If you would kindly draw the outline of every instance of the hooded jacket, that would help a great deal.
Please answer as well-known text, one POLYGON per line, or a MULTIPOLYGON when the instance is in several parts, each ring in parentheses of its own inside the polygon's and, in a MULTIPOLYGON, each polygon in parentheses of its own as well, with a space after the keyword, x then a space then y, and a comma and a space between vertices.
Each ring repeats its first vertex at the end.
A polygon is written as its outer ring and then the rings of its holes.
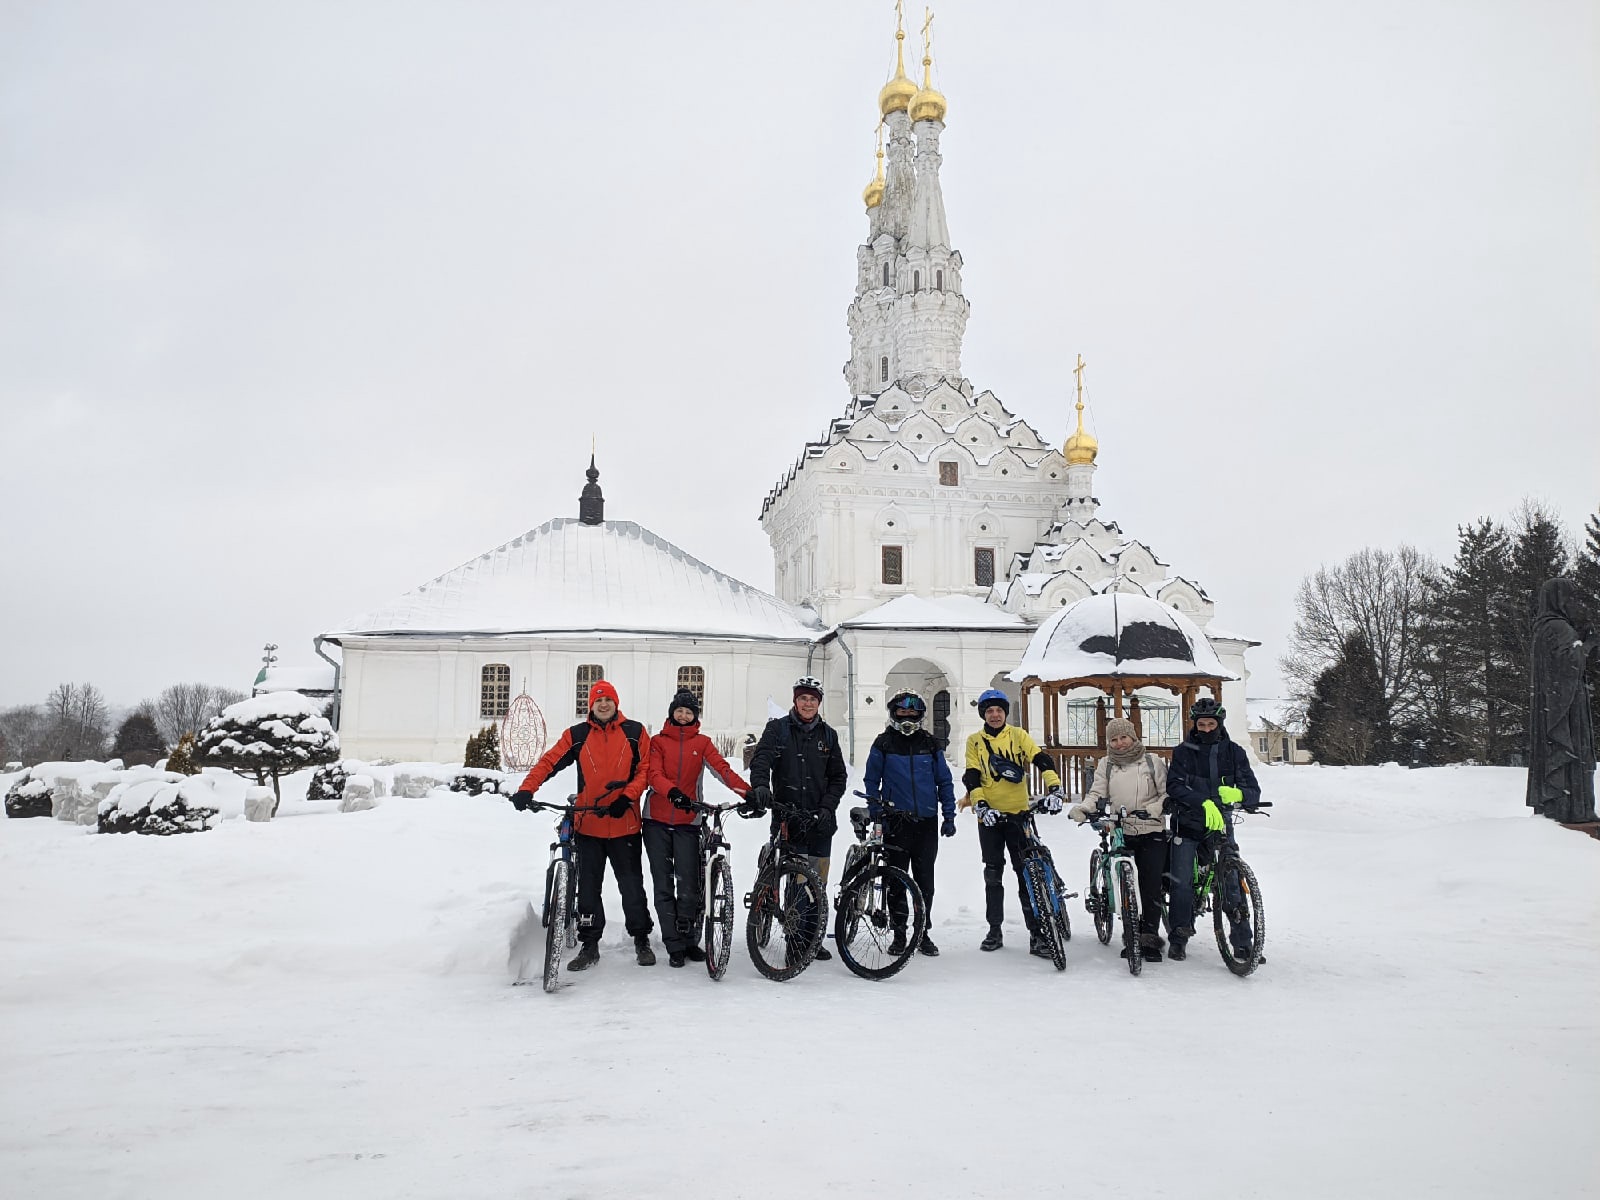
POLYGON ((651 739, 640 723, 627 720, 619 710, 610 721, 602 723, 591 713, 586 720, 565 730, 554 746, 542 756, 522 781, 521 789, 532 792, 569 765, 576 763, 578 770, 576 832, 589 837, 611 838, 640 833, 641 827, 637 803, 646 786, 651 739), (621 817, 614 818, 591 808, 610 804, 619 794, 634 802, 621 817), (626 781, 621 789, 606 791, 608 783, 618 780, 626 781), (633 738, 638 742, 638 759, 634 759, 633 738))
POLYGON ((819 716, 808 729, 792 709, 786 716, 768 721, 750 762, 750 779, 753 787, 768 786, 775 800, 806 812, 827 812, 832 818, 848 784, 848 773, 836 731, 819 716))
POLYGON ((702 778, 704 767, 709 766, 730 790, 743 798, 750 787, 729 765, 709 737, 700 732, 699 721, 680 726, 668 719, 658 734, 650 738, 648 780, 650 789, 643 805, 644 819, 670 825, 688 825, 699 820, 698 814, 683 811, 673 806, 669 798, 670 791, 676 789, 703 801, 702 778))
MULTIPOLYGON (((1261 791, 1244 748, 1229 739, 1225 729, 1219 725, 1216 741, 1200 742, 1192 726, 1188 739, 1174 749, 1167 777, 1167 798, 1174 803, 1172 815, 1177 832, 1186 836, 1201 837, 1205 836, 1204 801, 1219 799, 1218 788, 1224 784, 1241 789, 1246 806, 1252 806, 1260 799, 1261 791)), ((1222 806, 1226 818, 1229 806, 1222 806)))
POLYGON ((875 817, 882 811, 880 797, 887 798, 896 813, 919 819, 934 818, 943 809, 944 817, 953 818, 956 810, 952 776, 939 742, 927 730, 917 729, 909 736, 888 728, 876 738, 869 753, 864 777, 869 813, 875 817))

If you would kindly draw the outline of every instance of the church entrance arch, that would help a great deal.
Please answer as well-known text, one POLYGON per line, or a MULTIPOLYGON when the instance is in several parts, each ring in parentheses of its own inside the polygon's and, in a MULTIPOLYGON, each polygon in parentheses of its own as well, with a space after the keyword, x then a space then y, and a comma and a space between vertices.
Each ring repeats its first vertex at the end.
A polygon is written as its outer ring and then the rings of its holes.
POLYGON ((889 698, 901 691, 911 690, 920 695, 928 706, 929 719, 926 728, 947 747, 951 736, 950 716, 951 708, 951 682, 943 667, 929 660, 920 658, 908 658, 899 661, 886 674, 882 702, 886 705, 889 698))

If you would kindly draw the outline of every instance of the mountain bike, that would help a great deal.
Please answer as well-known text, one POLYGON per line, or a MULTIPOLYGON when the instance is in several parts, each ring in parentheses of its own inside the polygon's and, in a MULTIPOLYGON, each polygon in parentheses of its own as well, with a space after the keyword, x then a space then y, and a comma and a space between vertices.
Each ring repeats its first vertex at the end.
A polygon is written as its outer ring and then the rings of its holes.
POLYGON ((771 807, 781 816, 758 857, 758 871, 752 890, 743 897, 748 913, 746 928, 747 948, 758 971, 768 979, 784 982, 798 975, 812 962, 824 939, 827 904, 825 889, 803 850, 791 843, 791 834, 813 823, 815 815, 772 800, 771 807))
POLYGON ((1066 969, 1065 943, 1071 940, 1071 930, 1066 901, 1077 896, 1077 892, 1068 892, 1054 864, 1050 850, 1039 837, 1035 818, 1044 801, 1044 796, 1031 796, 1028 808, 1020 813, 995 813, 998 818, 1021 824, 1024 837, 1022 871, 1030 906, 1040 932, 1048 943, 1051 961, 1058 971, 1066 969))
POLYGON ((885 819, 894 819, 893 805, 884 797, 880 802, 886 812, 874 818, 866 807, 853 807, 849 813, 856 840, 847 850, 836 904, 835 937, 842 960, 851 971, 867 980, 882 981, 899 972, 913 956, 927 929, 927 906, 919 887, 906 871, 888 861, 884 839, 885 819))
POLYGON ((1089 886, 1084 905, 1092 917, 1097 935, 1102 945, 1110 944, 1115 919, 1120 912, 1122 924, 1122 939, 1130 973, 1136 976, 1142 973, 1143 958, 1139 934, 1139 907, 1136 865, 1125 843, 1123 823, 1127 817, 1148 818, 1146 810, 1132 810, 1122 807, 1116 812, 1100 811, 1089 818, 1100 839, 1100 845, 1091 855, 1089 870, 1089 886))
MULTIPOLYGON (((1239 854, 1236 838, 1240 813, 1237 809, 1233 815, 1234 837, 1212 832, 1205 840, 1204 851, 1196 861, 1193 883, 1195 918, 1207 911, 1212 912, 1214 931, 1219 951, 1228 970, 1237 976, 1247 977, 1263 962, 1266 927, 1262 894, 1254 872, 1239 854), (1232 943, 1229 931, 1240 926, 1248 927, 1251 939, 1249 953, 1241 954, 1232 943)), ((1259 802, 1249 813, 1272 807, 1271 802, 1259 802)))
MULTIPOLYGON (((540 923, 545 930, 542 984, 547 993, 556 991, 560 982, 560 966, 566 950, 576 947, 578 939, 577 893, 579 872, 574 839, 576 813, 605 811, 606 805, 577 805, 578 796, 570 794, 565 804, 536 801, 530 802, 529 811, 549 810, 559 814, 556 830, 556 841, 551 843, 540 923)), ((605 790, 610 792, 626 786, 626 781, 614 781, 605 790)), ((530 982, 518 978, 517 983, 530 982)))
POLYGON ((727 812, 738 809, 740 802, 712 804, 692 800, 692 810, 706 817, 700 826, 699 844, 700 904, 690 928, 700 927, 703 920, 703 942, 708 973, 713 980, 720 981, 724 976, 730 958, 736 907, 734 898, 729 844, 723 834, 723 823, 727 812))

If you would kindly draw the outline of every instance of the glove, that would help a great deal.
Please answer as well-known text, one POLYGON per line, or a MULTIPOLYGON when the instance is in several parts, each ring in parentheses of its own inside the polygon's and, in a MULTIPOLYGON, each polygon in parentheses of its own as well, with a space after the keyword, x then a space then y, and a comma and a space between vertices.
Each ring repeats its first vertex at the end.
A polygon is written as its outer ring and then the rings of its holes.
POLYGON ((515 792, 510 798, 511 803, 519 811, 531 811, 536 807, 533 798, 533 792, 523 789, 515 792))
POLYGON ((757 801, 752 794, 747 793, 745 797, 737 807, 737 812, 741 817, 750 818, 757 818, 766 814, 766 808, 757 801))
POLYGON ((1227 805, 1235 805, 1243 802, 1244 795, 1241 789, 1228 785, 1222 785, 1218 787, 1219 803, 1227 805))
POLYGON ((836 813, 833 809, 823 808, 815 815, 815 830, 820 836, 831 837, 837 832, 837 818, 836 813))
POLYGON ((1259 798, 1255 799, 1246 799, 1243 803, 1244 810, 1249 813, 1254 813, 1259 811, 1260 803, 1259 798))
POLYGON ((668 797, 673 807, 686 812, 693 812, 695 808, 695 801, 680 789, 675 787, 669 790, 668 797))
POLYGON ((940 834, 944 837, 953 837, 956 833, 956 823, 953 816, 945 817, 941 825, 940 834))
POLYGON ((605 814, 612 818, 621 818, 631 807, 632 802, 626 795, 619 795, 605 808, 605 814))
POLYGON ((982 824, 987 827, 993 827, 999 819, 998 813, 985 802, 980 801, 975 807, 975 812, 982 824))
POLYGON ((1091 809, 1087 806, 1083 804, 1076 804, 1068 812, 1069 817, 1076 823, 1080 825, 1084 824, 1088 819, 1091 814, 1091 809))
POLYGON ((1043 799, 1042 804, 1043 811, 1052 816, 1060 813, 1064 804, 1064 796, 1058 787, 1047 792, 1043 799))
POLYGON ((1208 832, 1221 832, 1227 827, 1221 811, 1215 801, 1207 799, 1202 806, 1205 819, 1205 825, 1208 832))

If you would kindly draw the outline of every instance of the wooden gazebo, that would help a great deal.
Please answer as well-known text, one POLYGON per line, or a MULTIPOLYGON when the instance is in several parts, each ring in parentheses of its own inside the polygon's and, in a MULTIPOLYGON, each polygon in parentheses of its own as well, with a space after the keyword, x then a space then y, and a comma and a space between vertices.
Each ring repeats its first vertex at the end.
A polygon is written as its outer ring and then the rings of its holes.
MULTIPOLYGON (((1110 593, 1085 597, 1044 622, 1034 634, 1021 665, 1009 677, 1021 687, 1019 724, 1030 729, 1035 704, 1040 706, 1043 751, 1052 758, 1067 790, 1080 794, 1086 791, 1097 763, 1106 751, 1106 724, 1113 716, 1129 718, 1142 739, 1145 733, 1138 690, 1159 689, 1177 696, 1184 716, 1203 692, 1220 699, 1223 680, 1230 679, 1205 636, 1184 614, 1142 594, 1110 593), (1061 716, 1061 700, 1077 689, 1097 690, 1094 744, 1068 744, 1061 716)), ((1148 747, 1149 751, 1170 760, 1171 747, 1148 747)))

